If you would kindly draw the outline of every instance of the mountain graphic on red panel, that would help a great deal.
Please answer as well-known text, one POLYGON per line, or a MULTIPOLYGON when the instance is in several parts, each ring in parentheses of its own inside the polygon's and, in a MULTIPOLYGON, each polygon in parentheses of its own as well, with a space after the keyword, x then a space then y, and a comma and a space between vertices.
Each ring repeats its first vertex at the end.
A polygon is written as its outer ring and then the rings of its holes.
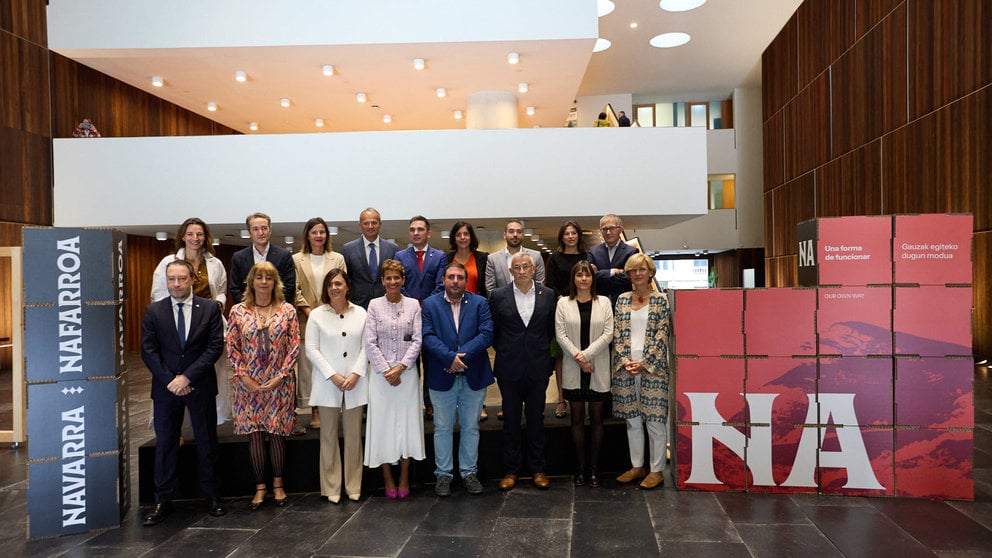
POLYGON ((867 323, 856 321, 836 322, 819 334, 819 354, 837 354, 855 356, 880 355, 887 355, 892 354, 892 334, 891 329, 867 323))

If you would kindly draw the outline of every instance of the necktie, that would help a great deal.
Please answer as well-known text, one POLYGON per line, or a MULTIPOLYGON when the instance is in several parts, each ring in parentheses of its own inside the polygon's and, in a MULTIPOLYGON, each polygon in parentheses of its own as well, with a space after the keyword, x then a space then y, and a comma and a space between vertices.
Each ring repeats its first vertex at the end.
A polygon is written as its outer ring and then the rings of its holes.
POLYGON ((177 303, 177 323, 179 343, 181 349, 184 349, 186 338, 186 327, 183 309, 184 303, 177 303))
POLYGON ((375 245, 376 244, 371 242, 368 244, 369 248, 369 272, 371 277, 373 281, 377 279, 378 264, 378 260, 375 245))
POLYGON ((421 273, 423 271, 424 257, 425 251, 423 250, 418 250, 416 251, 418 262, 418 268, 421 273))

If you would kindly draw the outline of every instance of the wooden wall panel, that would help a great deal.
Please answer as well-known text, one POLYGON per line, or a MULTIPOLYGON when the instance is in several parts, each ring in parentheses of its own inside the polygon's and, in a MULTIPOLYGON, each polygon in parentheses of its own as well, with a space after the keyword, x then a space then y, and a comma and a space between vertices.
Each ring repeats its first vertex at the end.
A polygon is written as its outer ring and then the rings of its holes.
POLYGON ((856 7, 856 0, 807 0, 796 11, 797 28, 798 76, 800 87, 804 84, 809 83, 822 72, 853 44, 855 39, 856 7))
POLYGON ((887 214, 925 212, 942 212, 946 209, 939 203, 937 190, 936 137, 936 116, 931 114, 912 123, 882 138, 882 190, 884 198, 883 212, 887 214))
POLYGON ((799 89, 798 85, 797 20, 795 13, 762 55, 762 91, 763 121, 768 119, 777 112, 793 97, 799 89))
POLYGON ((906 6, 901 6, 891 13, 838 60, 831 69, 832 153, 835 158, 905 124, 907 100, 906 81, 906 6))
POLYGON ((784 111, 779 111, 763 123, 764 185, 763 189, 766 193, 785 182, 785 133, 784 129, 785 123, 784 111))
POLYGON ((857 0, 856 11, 856 38, 859 39, 869 31, 876 25, 897 6, 903 3, 906 0, 857 0))
POLYGON ((829 74, 821 73, 790 102, 784 107, 784 145, 785 179, 790 180, 807 172, 828 161, 830 157, 830 116, 831 112, 829 92, 829 74))
POLYGON ((23 244, 21 231, 24 225, 18 223, 0 222, 0 246, 22 246, 23 244))
POLYGON ((992 275, 992 231, 985 231, 975 234, 973 243, 974 251, 973 261, 974 283, 973 295, 974 299, 973 324, 974 348, 975 354, 988 358, 992 358, 992 291, 989 284, 989 279, 992 275))
POLYGON ((992 82, 992 3, 988 0, 946 0, 942 1, 916 1, 908 3, 909 74, 909 116, 913 119, 937 109, 992 82))
POLYGON ((231 129, 147 93, 55 53, 50 53, 51 65, 51 83, 54 92, 52 122, 53 135, 60 138, 71 137, 76 125, 84 118, 89 118, 104 137, 132 137, 186 135, 224 135, 238 133, 231 129))
POLYGON ((127 290, 127 299, 125 303, 125 315, 127 334, 127 348, 131 350, 140 350, 141 322, 144 311, 150 300, 152 277, 155 268, 161 259, 167 255, 174 252, 172 240, 165 242, 156 240, 155 238, 132 235, 127 235, 127 268, 126 272, 127 290))
POLYGON ((50 108, 49 85, 47 73, 47 49, 7 33, 0 32, 0 125, 9 127, 44 136, 50 136, 50 108))
POLYGON ((882 214, 881 151, 881 140, 876 140, 829 162, 816 171, 816 217, 828 217, 882 214))
POLYGON ((30 224, 51 225, 53 216, 52 165, 51 139, 43 136, 0 125, 0 221, 30 224))
POLYGON ((795 255, 790 255, 770 258, 766 258, 766 286, 772 288, 778 288, 793 287, 798 285, 797 266, 799 258, 795 255))
POLYGON ((943 197, 942 203, 948 212, 975 212, 975 231, 992 230, 992 159, 992 86, 987 86, 983 89, 958 100, 936 113, 937 119, 937 135, 936 156, 938 193, 943 197))
POLYGON ((40 0, 0 0, 0 31, 5 31, 38 45, 47 46, 47 26, 46 7, 48 3, 40 0))
POLYGON ((789 182, 772 192, 774 213, 776 222, 773 232, 772 244, 773 255, 778 256, 796 254, 798 250, 796 225, 801 222, 815 217, 814 208, 814 173, 809 173, 789 182))

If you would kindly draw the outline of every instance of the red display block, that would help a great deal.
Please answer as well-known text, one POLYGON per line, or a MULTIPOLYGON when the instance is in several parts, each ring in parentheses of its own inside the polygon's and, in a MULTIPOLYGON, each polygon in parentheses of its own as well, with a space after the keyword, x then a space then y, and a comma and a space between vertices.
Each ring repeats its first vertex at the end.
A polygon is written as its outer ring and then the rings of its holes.
POLYGON ((822 439, 819 460, 820 492, 826 494, 836 494, 848 496, 895 496, 894 451, 894 428, 857 427, 843 426, 841 427, 822 427, 821 435, 822 439))
POLYGON ((860 286, 875 284, 887 284, 892 282, 892 218, 888 216, 850 216, 852 217, 822 218, 803 222, 798 225, 798 269, 799 285, 809 287, 825 285, 860 286))
POLYGON ((818 340, 818 351, 820 355, 862 356, 877 355, 891 355, 893 351, 892 320, 893 293, 891 287, 822 287, 817 290, 816 328, 818 340))
POLYGON ((747 430, 750 434, 747 455, 747 491, 766 493, 816 493, 818 489, 815 474, 818 449, 818 429, 814 426, 805 426, 780 423, 774 423, 768 426, 751 425, 747 430), (803 471, 810 471, 808 475, 803 471))
POLYGON ((921 286, 917 287, 895 287, 893 325, 896 354, 926 357, 972 356, 972 287, 921 286))
POLYGON ((902 497, 974 500, 974 481, 972 471, 973 433, 971 429, 954 430, 934 429, 901 429, 896 430, 895 472, 896 495, 902 497))
POLYGON ((725 422, 745 423, 744 397, 745 360, 740 358, 704 357, 702 358, 677 358, 677 387, 676 391, 677 419, 680 422, 712 423, 721 424, 725 422))
POLYGON ((744 352, 743 321, 744 299, 744 291, 739 289, 708 289, 704 290, 674 290, 674 313, 673 317, 675 337, 674 346, 675 354, 680 355, 715 356, 730 355, 742 356, 744 352))
POLYGON ((702 424, 696 425, 678 424, 677 429, 677 485, 679 489, 694 489, 710 491, 744 491, 746 486, 745 471, 745 460, 747 439, 741 427, 716 424, 702 424))
POLYGON ((895 418, 899 426, 921 427, 930 429, 969 428, 974 427, 974 366, 971 359, 957 358, 898 358, 896 362, 895 401, 895 418))
POLYGON ((791 429, 796 425, 809 423, 816 424, 816 409, 810 415, 809 408, 810 402, 815 402, 817 371, 817 362, 812 359, 781 358, 771 358, 747 359, 747 376, 745 382, 745 397, 748 401, 747 422, 751 424, 766 424, 783 425, 791 429))
POLYGON ((746 351, 748 355, 787 356, 814 356, 816 352, 816 325, 815 321, 816 297, 816 289, 752 289, 747 291, 745 297, 744 327, 746 351))
POLYGON ((972 215, 927 214, 923 215, 899 215, 895 217, 895 229, 893 245, 894 275, 895 282, 924 285, 971 284, 973 280, 972 269, 972 247, 973 221, 972 215))
POLYGON ((819 406, 819 414, 818 423, 822 425, 849 426, 893 426, 893 360, 889 358, 846 357, 842 358, 819 358, 819 375, 817 399, 819 406))

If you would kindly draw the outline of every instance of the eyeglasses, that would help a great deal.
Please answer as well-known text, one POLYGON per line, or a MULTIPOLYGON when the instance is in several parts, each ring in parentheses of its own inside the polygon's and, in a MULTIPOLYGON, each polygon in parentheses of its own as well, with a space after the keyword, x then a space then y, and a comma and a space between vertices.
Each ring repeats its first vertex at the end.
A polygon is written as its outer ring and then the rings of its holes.
POLYGON ((513 271, 524 271, 533 267, 532 264, 518 264, 520 265, 515 265, 511 267, 512 272, 513 271))
POLYGON ((620 229, 620 227, 618 226, 605 226, 600 228, 601 232, 606 233, 610 233, 616 230, 620 229))

